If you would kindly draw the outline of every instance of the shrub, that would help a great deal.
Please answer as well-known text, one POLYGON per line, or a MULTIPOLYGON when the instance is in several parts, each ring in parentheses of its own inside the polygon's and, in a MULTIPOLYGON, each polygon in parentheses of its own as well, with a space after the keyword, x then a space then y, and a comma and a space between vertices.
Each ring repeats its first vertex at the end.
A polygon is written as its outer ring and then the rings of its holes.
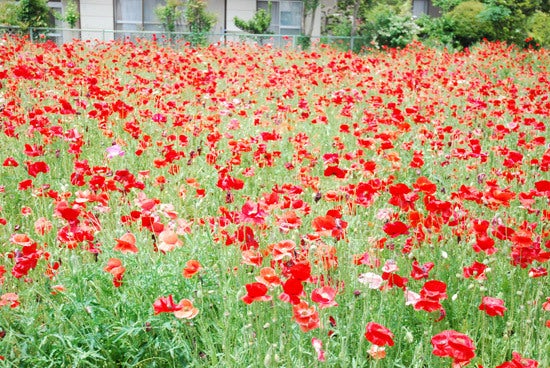
POLYGON ((17 13, 18 22, 20 27, 25 30, 31 27, 35 27, 42 28, 50 26, 51 13, 49 8, 45 0, 20 0, 17 13))
POLYGON ((529 37, 533 39, 533 41, 539 44, 544 47, 550 47, 550 14, 541 12, 540 11, 535 13, 529 18, 528 23, 528 33, 529 37))
POLYGON ((416 22, 419 28, 418 35, 419 40, 428 46, 443 47, 450 49, 455 49, 461 45, 454 39, 452 23, 445 17, 430 17, 426 15, 418 18, 416 22))
POLYGON ((450 23, 454 39, 464 47, 469 46, 485 38, 490 39, 494 39, 494 33, 491 21, 481 19, 480 14, 486 10, 486 5, 477 1, 466 1, 458 5, 451 11, 445 15, 446 20, 450 23))
POLYGON ((270 15, 271 3, 267 12, 265 9, 260 9, 254 14, 253 18, 247 21, 237 17, 234 18, 234 23, 236 27, 246 32, 254 34, 266 34, 270 33, 268 30, 270 26, 271 22, 271 13, 270 15))
POLYGON ((397 14, 394 10, 383 7, 376 7, 371 12, 365 24, 361 29, 361 35, 371 39, 375 45, 401 48, 412 42, 419 28, 409 15, 403 15, 397 14))
POLYGON ((168 0, 164 6, 160 5, 155 9, 155 13, 157 17, 162 23, 165 30, 169 32, 175 32, 178 22, 181 18, 183 14, 182 10, 180 8, 182 4, 180 0, 168 0))
POLYGON ((0 1, 0 25, 9 25, 14 26, 18 24, 17 13, 18 6, 17 3, 5 1, 0 1))

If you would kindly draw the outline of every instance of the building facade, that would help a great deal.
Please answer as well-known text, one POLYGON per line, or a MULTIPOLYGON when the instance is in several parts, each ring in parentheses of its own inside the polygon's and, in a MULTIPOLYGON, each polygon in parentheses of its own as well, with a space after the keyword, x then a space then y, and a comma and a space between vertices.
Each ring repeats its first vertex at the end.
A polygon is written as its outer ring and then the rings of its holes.
MULTIPOLYGON (((156 16, 155 9, 159 6, 165 4, 165 0, 78 0, 78 5, 80 16, 79 28, 84 30, 80 36, 84 39, 114 39, 119 34, 123 35, 138 31, 163 31, 163 26, 156 16)), ((234 18, 238 17, 245 20, 251 19, 258 9, 268 9, 268 0, 207 0, 207 11, 216 16, 216 23, 211 32, 217 34, 241 32, 234 24, 234 18)), ((272 24, 270 30, 273 34, 295 35, 303 33, 302 27, 303 5, 302 1, 292 0, 271 0, 272 24)), ((313 31, 312 35, 317 37, 320 33, 321 13, 321 5, 314 17, 313 31)), ((58 1, 50 1, 52 7, 61 10, 64 0, 58 1)), ((335 1, 327 1, 331 3, 335 1)))
MULTIPOLYGON (((79 36, 83 39, 97 39, 110 40, 141 31, 163 32, 163 26, 155 14, 155 9, 159 6, 164 5, 167 0, 75 0, 80 14, 80 20, 77 27, 83 30, 79 36)), ((297 35, 305 33, 303 20, 303 1, 296 0, 207 0, 207 10, 216 16, 216 22, 211 33, 221 35, 241 32, 234 24, 234 18, 238 17, 245 20, 251 19, 258 9, 268 9, 271 1, 271 10, 272 20, 270 31, 275 34, 288 35, 297 35)), ((305 25, 308 31, 313 18, 312 31, 312 36, 316 37, 320 36, 323 14, 329 13, 336 8, 337 0, 322 0, 315 15, 306 19, 305 25)), ((440 16, 440 9, 432 5, 432 0, 412 0, 412 12, 415 17, 424 14, 432 16, 440 16)), ((69 0, 50 0, 49 4, 56 11, 62 12, 69 0)))

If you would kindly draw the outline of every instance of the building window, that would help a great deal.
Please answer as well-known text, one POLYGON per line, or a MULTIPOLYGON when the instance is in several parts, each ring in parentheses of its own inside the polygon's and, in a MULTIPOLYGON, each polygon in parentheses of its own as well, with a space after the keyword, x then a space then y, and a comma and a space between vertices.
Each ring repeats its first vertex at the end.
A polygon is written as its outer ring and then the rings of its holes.
POLYGON ((128 34, 132 31, 162 31, 163 29, 161 22, 156 18, 155 9, 160 5, 164 5, 166 0, 115 0, 115 29, 118 31, 129 31, 128 34))
POLYGON ((428 0, 414 0, 413 3, 413 7, 412 12, 413 16, 418 17, 428 14, 428 0))
MULTIPOLYGON (((271 15, 272 17, 270 31, 276 34, 293 35, 298 35, 302 33, 301 27, 303 10, 303 1, 287 1, 281 0, 279 1, 271 0, 271 15)), ((269 1, 257 1, 257 8, 268 10, 269 6, 269 1)))

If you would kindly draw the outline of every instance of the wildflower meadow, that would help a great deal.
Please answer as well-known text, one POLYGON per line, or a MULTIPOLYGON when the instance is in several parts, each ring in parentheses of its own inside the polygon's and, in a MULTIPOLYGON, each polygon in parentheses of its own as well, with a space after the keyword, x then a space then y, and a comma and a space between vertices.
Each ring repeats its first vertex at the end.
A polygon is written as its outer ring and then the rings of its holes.
POLYGON ((241 43, 194 48, 182 43, 166 47, 154 41, 39 43, 7 36, 0 40, 0 367, 501 367, 550 367, 550 127, 550 50, 521 49, 501 43, 484 43, 457 53, 414 43, 402 49, 373 50, 358 55, 315 44, 309 51, 241 43))

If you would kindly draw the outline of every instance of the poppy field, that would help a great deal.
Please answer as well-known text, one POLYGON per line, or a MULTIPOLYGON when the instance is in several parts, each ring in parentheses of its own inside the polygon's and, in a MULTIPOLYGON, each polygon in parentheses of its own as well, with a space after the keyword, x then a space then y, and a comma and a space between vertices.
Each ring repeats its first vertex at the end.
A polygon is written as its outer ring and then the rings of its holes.
POLYGON ((355 54, 317 45, 308 51, 241 44, 216 45, 195 49, 182 44, 168 48, 152 41, 99 43, 75 42, 61 46, 3 37, 0 50, 0 366, 9 367, 550 367, 550 126, 550 51, 523 49, 492 42, 454 53, 413 43, 404 49, 355 54))

